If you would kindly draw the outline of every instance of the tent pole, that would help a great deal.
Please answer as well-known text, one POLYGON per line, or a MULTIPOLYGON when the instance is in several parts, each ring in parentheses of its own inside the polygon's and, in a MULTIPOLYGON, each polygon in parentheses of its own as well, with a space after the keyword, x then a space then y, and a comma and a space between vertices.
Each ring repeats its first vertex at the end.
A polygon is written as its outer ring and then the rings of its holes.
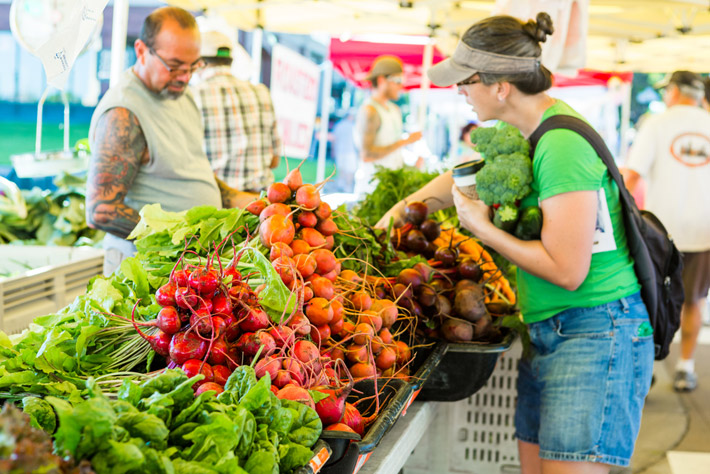
POLYGON ((623 82, 622 87, 623 95, 621 107, 620 126, 620 143, 619 156, 626 158, 629 146, 629 140, 628 133, 630 118, 631 100, 632 82, 623 82))
POLYGON ((257 84, 261 82, 262 51, 263 43, 263 28, 257 27, 252 33, 251 55, 252 59, 252 68, 251 83, 257 84))
POLYGON ((321 116, 319 135, 319 147, 316 177, 316 182, 320 183, 325 179, 326 161, 328 134, 328 130, 330 110, 330 101, 332 89, 333 64, 329 61, 325 61, 322 66, 323 82, 321 92, 321 105, 320 118, 321 116))
POLYGON ((428 69, 431 67, 433 60, 433 40, 431 36, 425 45, 423 55, 421 87, 420 103, 418 113, 418 121, 419 129, 423 131, 426 123, 427 103, 427 93, 430 88, 430 81, 427 74, 428 69))
POLYGON ((113 17, 111 47, 110 78, 110 87, 114 86, 118 81, 125 67, 125 59, 126 41, 129 11, 129 0, 115 0, 113 3, 113 17))

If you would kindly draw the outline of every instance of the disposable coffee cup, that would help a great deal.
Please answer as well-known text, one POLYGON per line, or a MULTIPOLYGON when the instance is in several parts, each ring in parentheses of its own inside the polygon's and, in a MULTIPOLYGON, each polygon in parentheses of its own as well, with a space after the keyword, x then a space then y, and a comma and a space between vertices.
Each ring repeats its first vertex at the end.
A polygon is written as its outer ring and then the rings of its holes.
POLYGON ((457 165, 452 169, 452 173, 455 185, 465 195, 471 199, 477 200, 479 199, 478 194, 476 191, 476 174, 484 165, 484 160, 479 160, 462 163, 457 165))

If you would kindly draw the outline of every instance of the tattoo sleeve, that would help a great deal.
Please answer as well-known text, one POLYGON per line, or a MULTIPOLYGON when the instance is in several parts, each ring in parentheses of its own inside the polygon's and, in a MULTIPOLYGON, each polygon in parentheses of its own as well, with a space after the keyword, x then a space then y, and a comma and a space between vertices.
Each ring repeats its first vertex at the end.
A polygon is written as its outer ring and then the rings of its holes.
POLYGON ((95 133, 96 137, 95 144, 90 160, 87 181, 86 215, 88 224, 94 228, 102 230, 123 238, 127 237, 140 219, 139 213, 124 203, 125 196, 132 186, 139 169, 147 155, 147 144, 141 128, 136 116, 126 109, 121 107, 108 110, 98 121, 95 133))
POLYGON ((358 117, 357 126, 359 134, 362 138, 362 142, 360 147, 362 161, 369 162, 379 160, 403 146, 402 140, 397 140, 391 144, 384 146, 378 146, 374 144, 376 135, 381 123, 379 115, 373 106, 367 105, 363 111, 358 117))
POLYGON ((231 187, 217 177, 215 175, 215 179, 221 194, 222 204, 224 208, 229 208, 244 207, 254 200, 258 198, 258 194, 251 193, 247 192, 239 191, 231 187))

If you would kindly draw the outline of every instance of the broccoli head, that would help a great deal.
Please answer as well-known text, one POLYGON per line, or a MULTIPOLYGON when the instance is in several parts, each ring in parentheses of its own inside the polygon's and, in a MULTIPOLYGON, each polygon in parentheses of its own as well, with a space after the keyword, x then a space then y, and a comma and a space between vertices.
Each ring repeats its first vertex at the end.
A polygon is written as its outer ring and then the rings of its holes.
POLYGON ((486 160, 486 164, 476 175, 476 190, 481 200, 488 205, 499 204, 512 204, 526 196, 531 191, 530 184, 532 180, 532 163, 528 156, 517 152, 510 154, 499 155, 491 160, 486 160))
POLYGON ((472 143, 476 144, 474 149, 487 159, 493 158, 499 155, 510 154, 517 152, 525 155, 529 155, 529 143, 521 134, 518 129, 508 124, 505 124, 500 127, 480 127, 474 130, 471 134, 472 143))

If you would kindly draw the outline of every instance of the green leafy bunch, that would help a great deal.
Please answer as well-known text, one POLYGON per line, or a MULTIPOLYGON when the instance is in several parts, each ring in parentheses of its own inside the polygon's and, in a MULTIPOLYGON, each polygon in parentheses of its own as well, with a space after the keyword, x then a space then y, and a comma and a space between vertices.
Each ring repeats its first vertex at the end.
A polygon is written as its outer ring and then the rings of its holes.
POLYGON ((88 382, 90 396, 72 406, 67 401, 52 397, 46 398, 58 414, 59 426, 54 436, 57 452, 70 455, 77 459, 88 459, 97 474, 179 473, 232 474, 290 473, 305 465, 313 455, 311 449, 321 434, 322 424, 315 410, 296 402, 278 399, 270 390, 271 381, 268 375, 258 379, 250 366, 239 366, 225 383, 225 391, 215 398, 214 392, 207 391, 194 398, 192 386, 205 376, 201 375, 189 378, 180 370, 168 370, 139 384, 125 380, 114 401, 106 398, 93 381, 88 382))
POLYGON ((421 171, 411 166, 404 166, 398 169, 388 169, 377 165, 373 179, 378 183, 374 191, 365 197, 354 210, 354 215, 367 224, 372 225, 376 224, 383 215, 395 204, 422 187, 437 176, 436 172, 430 173, 421 171))
POLYGON ((19 190, 15 184, 4 179, 0 179, 0 243, 73 246, 82 245, 94 245, 103 238, 104 232, 89 228, 85 216, 85 195, 86 183, 85 178, 65 174, 53 180, 58 189, 51 191, 35 188, 28 190, 19 190))

